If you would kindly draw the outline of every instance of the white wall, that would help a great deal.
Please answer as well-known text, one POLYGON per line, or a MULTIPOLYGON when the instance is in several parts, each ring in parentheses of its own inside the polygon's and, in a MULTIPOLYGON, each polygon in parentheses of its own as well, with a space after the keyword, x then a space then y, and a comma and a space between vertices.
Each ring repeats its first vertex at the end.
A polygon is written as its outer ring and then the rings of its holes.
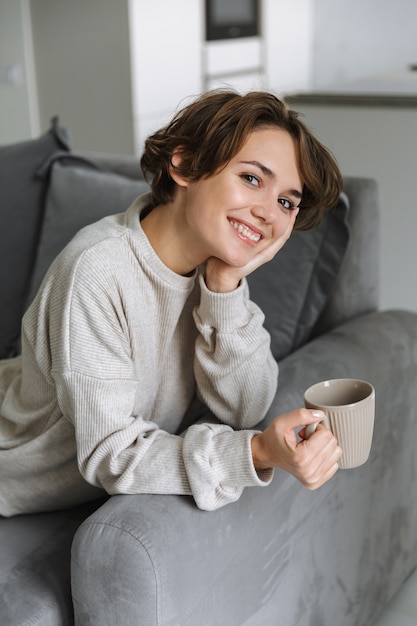
POLYGON ((37 135, 39 131, 37 111, 37 104, 33 71, 33 52, 31 46, 30 17, 26 0, 1 0, 0 5, 0 144, 5 144, 30 138, 37 135))
POLYGON ((380 209, 380 308, 402 308, 417 311, 417 295, 415 269, 417 264, 416 243, 417 221, 417 108, 389 106, 379 107, 356 105, 347 106, 326 104, 309 105, 300 103, 291 105, 304 114, 306 123, 333 152, 344 175, 374 178, 378 184, 380 209))
POLYGON ((130 85, 129 39, 127 2, 119 0, 30 0, 39 98, 40 121, 42 128, 48 127, 50 118, 58 113, 63 124, 70 129, 74 149, 81 150, 133 154, 133 130, 130 85))
POLYGON ((280 95, 285 93, 308 89, 312 86, 313 58, 313 22, 314 0, 263 0, 263 22, 262 26, 265 39, 265 63, 267 79, 266 87, 280 95))
POLYGON ((202 0, 128 0, 128 8, 130 39, 132 104, 133 110, 135 153, 140 153, 144 139, 152 132, 168 122, 179 106, 184 105, 186 98, 196 96, 201 92, 203 83, 202 66, 203 10, 202 0))
POLYGON ((320 87, 405 68, 411 63, 417 63, 417 0, 314 0, 314 11, 313 86, 320 87))

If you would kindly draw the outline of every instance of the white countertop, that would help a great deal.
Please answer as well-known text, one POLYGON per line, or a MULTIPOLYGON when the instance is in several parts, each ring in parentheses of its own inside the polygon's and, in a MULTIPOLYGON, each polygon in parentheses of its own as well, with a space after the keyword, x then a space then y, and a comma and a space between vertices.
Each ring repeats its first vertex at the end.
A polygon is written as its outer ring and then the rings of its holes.
POLYGON ((405 70, 362 79, 291 94, 285 96, 285 101, 292 104, 296 102, 311 103, 362 104, 384 106, 417 106, 417 71, 405 70))

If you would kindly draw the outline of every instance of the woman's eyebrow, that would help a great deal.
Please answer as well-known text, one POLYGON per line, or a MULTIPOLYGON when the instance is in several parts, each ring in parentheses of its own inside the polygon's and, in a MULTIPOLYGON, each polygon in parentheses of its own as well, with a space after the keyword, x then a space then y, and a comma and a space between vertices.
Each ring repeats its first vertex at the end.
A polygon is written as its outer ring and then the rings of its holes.
MULTIPOLYGON (((276 176, 272 170, 260 162, 255 160, 253 161, 240 161, 244 164, 252 165, 260 169, 262 173, 272 180, 276 180, 276 176)), ((301 200, 302 198, 302 192, 296 189, 289 189, 288 193, 301 200)))
POLYGON ((269 168, 258 161, 254 160, 255 161, 241 161, 241 163, 245 164, 252 165, 258 168, 267 176, 272 179, 276 179, 276 177, 274 173, 269 168))

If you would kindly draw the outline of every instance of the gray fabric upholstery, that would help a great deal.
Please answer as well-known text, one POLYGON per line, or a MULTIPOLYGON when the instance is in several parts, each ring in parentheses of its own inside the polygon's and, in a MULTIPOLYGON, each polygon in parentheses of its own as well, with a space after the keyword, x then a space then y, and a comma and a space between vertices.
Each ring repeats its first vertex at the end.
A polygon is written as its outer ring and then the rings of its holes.
POLYGON ((417 518, 416 453, 417 424, 415 402, 417 315, 390 311, 362 316, 311 342, 281 362, 281 386, 267 419, 300 405, 303 391, 308 385, 329 375, 364 377, 375 384, 377 401, 376 431, 370 459, 364 467, 339 472, 332 481, 315 493, 304 489, 291 477, 279 471, 268 489, 247 489, 237 503, 209 514, 198 511, 189 498, 157 496, 123 496, 111 499, 79 527, 73 546, 72 581, 77 625, 123 625, 210 626, 368 626, 417 563, 417 534, 414 527, 417 518))
POLYGON ((379 305, 379 230, 380 226, 378 189, 375 181, 371 179, 344 177, 344 191, 349 199, 350 209, 347 218, 350 230, 350 240, 343 261, 338 280, 317 324, 315 330, 315 334, 320 334, 341 323, 356 316, 376 309, 379 305))
POLYGON ((83 227, 108 215, 124 211, 138 195, 150 190, 146 181, 133 179, 111 172, 105 172, 98 169, 94 162, 74 155, 64 155, 53 161, 50 166, 51 170, 46 201, 45 211, 27 305, 32 302, 47 270, 54 259, 75 234, 83 227))
POLYGON ((37 139, 0 147, 0 358, 12 357, 19 352, 20 322, 24 309, 24 303, 27 295, 43 217, 44 203, 48 179, 36 177, 37 171, 44 161, 57 151, 69 150, 69 140, 67 131, 60 123, 58 118, 54 118, 48 131, 37 139))
POLYGON ((72 539, 78 525, 102 503, 98 501, 68 510, 46 514, 28 515, 5 519, 0 517, 0 624, 6 626, 71 626, 74 622, 70 583, 70 553, 72 539))
POLYGON ((83 153, 84 157, 93 162, 102 170, 110 172, 129 178, 143 180, 143 175, 140 166, 140 159, 125 155, 115 155, 100 153, 83 153))

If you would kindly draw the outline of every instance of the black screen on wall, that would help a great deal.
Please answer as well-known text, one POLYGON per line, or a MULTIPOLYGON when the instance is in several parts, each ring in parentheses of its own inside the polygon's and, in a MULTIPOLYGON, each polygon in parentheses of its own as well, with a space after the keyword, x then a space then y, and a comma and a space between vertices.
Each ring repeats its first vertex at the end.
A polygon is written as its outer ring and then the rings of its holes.
POLYGON ((259 4, 258 0, 206 0, 206 40, 210 40, 229 39, 233 38, 255 36, 259 35, 259 4))

